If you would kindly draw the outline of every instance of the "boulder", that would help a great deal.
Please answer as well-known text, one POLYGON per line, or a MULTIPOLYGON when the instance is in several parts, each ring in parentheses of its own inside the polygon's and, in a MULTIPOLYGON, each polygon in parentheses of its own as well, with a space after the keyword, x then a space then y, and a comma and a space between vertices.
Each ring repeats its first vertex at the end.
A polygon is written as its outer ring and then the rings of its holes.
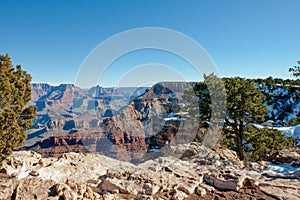
POLYGON ((49 193, 51 193, 50 187, 51 189, 56 183, 55 181, 51 180, 44 180, 40 178, 36 177, 28 177, 23 179, 22 179, 16 189, 16 200, 31 199, 43 200, 48 198, 49 194, 49 193))
POLYGON ((283 150, 275 153, 269 157, 269 160, 274 163, 277 164, 289 164, 296 163, 300 162, 300 154, 298 152, 294 151, 287 150, 283 150))
POLYGON ((18 180, 15 178, 13 178, 5 174, 1 174, 0 172, 0 199, 3 200, 9 200, 12 195, 18 183, 18 180))
POLYGON ((226 190, 239 191, 239 189, 243 187, 244 179, 245 181, 245 176, 237 174, 233 174, 230 172, 225 173, 221 172, 222 173, 216 172, 212 172, 214 173, 208 173, 204 174, 204 181, 210 185, 211 185, 221 190, 226 190))
POLYGON ((199 185, 196 189, 195 193, 196 191, 196 195, 197 194, 201 197, 202 197, 207 194, 207 193, 206 189, 200 186, 199 185))

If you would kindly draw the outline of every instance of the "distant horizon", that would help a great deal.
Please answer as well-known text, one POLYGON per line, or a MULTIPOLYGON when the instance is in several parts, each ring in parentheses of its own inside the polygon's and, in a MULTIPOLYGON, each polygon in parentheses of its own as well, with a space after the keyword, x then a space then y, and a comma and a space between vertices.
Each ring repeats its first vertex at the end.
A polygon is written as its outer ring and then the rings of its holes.
MULTIPOLYGON (((63 82, 59 83, 43 82, 31 82, 31 84, 47 84, 51 86, 55 86, 66 85, 73 85, 80 88, 83 89, 88 89, 99 86, 105 88, 115 88, 138 87, 152 87, 152 86, 161 82, 165 83, 172 82, 176 82, 181 83, 179 82, 192 83, 196 83, 201 82, 201 80, 197 81, 196 80, 186 81, 179 81, 173 80, 175 81, 161 81, 154 83, 150 85, 145 86, 127 85, 129 86, 124 85, 118 86, 108 86, 99 84, 91 86, 92 87, 86 88, 82 88, 74 84, 76 83, 74 82, 63 82)), ((225 77, 218 77, 221 78, 234 78, 236 77, 248 79, 266 79, 270 77, 271 77, 274 79, 290 80, 299 80, 295 77, 289 78, 284 79, 286 78, 268 76, 268 77, 249 77, 251 78, 247 77, 233 76, 231 77, 227 76, 225 77)))

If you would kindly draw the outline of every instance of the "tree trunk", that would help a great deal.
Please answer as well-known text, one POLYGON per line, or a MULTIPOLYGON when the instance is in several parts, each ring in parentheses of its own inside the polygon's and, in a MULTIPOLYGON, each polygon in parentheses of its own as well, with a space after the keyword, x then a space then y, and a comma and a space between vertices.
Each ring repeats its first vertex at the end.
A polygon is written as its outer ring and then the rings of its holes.
POLYGON ((236 134, 236 138, 234 139, 236 139, 237 151, 238 156, 240 160, 244 160, 244 148, 242 142, 242 134, 236 134))

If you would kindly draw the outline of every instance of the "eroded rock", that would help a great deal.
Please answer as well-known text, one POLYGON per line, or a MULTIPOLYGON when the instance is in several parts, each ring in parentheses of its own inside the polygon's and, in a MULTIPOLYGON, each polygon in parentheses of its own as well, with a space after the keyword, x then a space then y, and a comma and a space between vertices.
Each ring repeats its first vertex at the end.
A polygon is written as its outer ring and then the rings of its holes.
MULTIPOLYGON (((158 158, 136 165, 95 154, 73 153, 64 154, 59 158, 52 159, 40 157, 34 153, 26 152, 14 152, 4 164, 0 174, 0 199, 10 199, 14 192, 16 199, 47 199, 51 200, 66 199, 160 199, 183 199, 190 198, 203 199, 219 198, 246 199, 251 197, 265 199, 300 199, 299 171, 289 174, 278 175, 274 174, 264 174, 258 169, 268 167, 268 163, 252 163, 252 170, 246 170, 239 160, 234 152, 224 149, 206 150, 200 146, 192 144, 193 155, 181 159, 171 156, 158 158)), ((181 150, 191 148, 187 145, 180 145, 181 150)), ((176 151, 176 147, 172 147, 176 151)))
POLYGON ((28 177, 26 178, 21 180, 18 185, 16 191, 16 200, 32 199, 43 200, 48 198, 50 191, 51 193, 50 188, 51 188, 55 185, 55 181, 51 180, 46 180, 36 177, 28 177))
POLYGON ((16 178, 13 178, 8 175, 0 173, 0 199, 2 200, 10 199, 11 195, 12 196, 16 186, 17 186, 18 182, 16 178))

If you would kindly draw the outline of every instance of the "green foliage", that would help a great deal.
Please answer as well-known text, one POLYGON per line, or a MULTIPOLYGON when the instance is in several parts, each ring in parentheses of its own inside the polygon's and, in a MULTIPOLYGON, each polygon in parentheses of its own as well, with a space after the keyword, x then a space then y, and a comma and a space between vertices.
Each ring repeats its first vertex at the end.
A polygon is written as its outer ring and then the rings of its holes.
MULTIPOLYGON (((278 106, 275 101, 280 97, 275 94, 272 96, 268 93, 279 87, 283 87, 290 90, 292 89, 297 90, 294 86, 300 83, 298 80, 285 80, 269 77, 266 79, 259 79, 255 80, 240 78, 223 78, 221 82, 214 74, 208 76, 204 76, 205 81, 197 84, 188 90, 184 91, 184 98, 189 105, 187 111, 195 117, 199 122, 210 121, 215 125, 214 116, 218 119, 225 119, 225 123, 223 127, 224 135, 224 139, 223 144, 231 149, 236 150, 241 161, 245 159, 252 160, 264 159, 270 154, 281 149, 290 147, 292 143, 292 138, 282 135, 281 131, 267 129, 257 130, 250 128, 249 123, 261 123, 265 121, 264 116, 269 112, 263 102, 267 103, 271 106, 275 100, 274 106, 278 106), (262 93, 260 87, 266 87, 266 93, 267 97, 262 93), (225 92, 222 88, 223 83, 225 86, 225 92), (226 101, 224 100, 225 94, 226 90, 226 101)), ((207 128, 199 128, 198 140, 203 141, 206 136, 207 128)), ((283 113, 292 112, 291 105, 282 106, 283 113)))
POLYGON ((288 123, 290 124, 288 125, 295 126, 300 124, 300 117, 298 116, 294 118, 292 118, 288 123))
POLYGON ((25 140, 27 136, 26 129, 32 125, 32 120, 35 116, 36 108, 32 106, 25 106, 30 101, 31 95, 31 86, 30 88, 31 76, 25 71, 23 71, 20 65, 14 67, 8 55, 0 55, 0 122, 0 166, 2 161, 10 155, 12 151, 12 149, 22 144, 25 140))
MULTIPOLYGON (((289 72, 291 72, 293 76, 298 77, 300 76, 300 66, 295 66, 291 68, 289 68, 289 72)), ((297 61, 298 64, 300 64, 300 61, 297 61)))
POLYGON ((184 90, 183 93, 182 97, 184 100, 186 105, 184 111, 188 111, 190 120, 197 121, 204 121, 210 119, 210 111, 209 113, 210 101, 208 92, 206 95, 207 88, 206 86, 203 82, 199 82, 201 83, 197 83, 194 87, 188 87, 190 88, 184 90), (205 106, 208 110, 206 112, 203 108, 204 112, 200 112, 199 106, 206 103, 203 102, 207 102, 205 106), (204 97, 201 96, 205 95, 204 96, 204 97))
POLYGON ((274 109, 267 115, 265 115, 265 120, 271 120, 276 121, 280 120, 282 123, 286 123, 290 114, 295 114, 293 108, 300 98, 300 89, 299 91, 300 80, 292 80, 288 79, 284 80, 279 78, 268 77, 267 79, 255 79, 256 87, 260 88, 260 89, 266 97, 263 103, 274 109), (277 112, 272 112, 275 110, 277 112))
POLYGON ((193 87, 184 90, 183 97, 186 103, 186 111, 188 111, 191 118, 197 120, 201 122, 210 121, 216 123, 223 122, 224 117, 225 113, 225 99, 226 101, 225 92, 225 88, 223 84, 222 80, 212 73, 208 76, 204 74, 204 82, 199 82, 193 87))
POLYGON ((220 125, 223 126, 225 116, 226 112, 226 91, 225 86, 222 79, 217 77, 217 76, 212 73, 213 74, 207 75, 209 76, 204 75, 205 82, 207 85, 211 101, 211 119, 210 121, 214 124, 220 125))
POLYGON ((244 158, 244 147, 243 142, 245 127, 250 123, 260 123, 264 121, 264 116, 267 112, 267 108, 263 103, 265 97, 262 93, 259 88, 255 88, 253 80, 248 80, 241 78, 238 77, 234 78, 224 78, 225 83, 227 98, 227 114, 225 120, 225 130, 224 128, 225 135, 225 139, 231 141, 231 148, 236 150, 240 159, 243 160, 244 158))
POLYGON ((253 79, 254 82, 258 84, 264 85, 268 86, 266 87, 271 90, 276 88, 279 87, 275 84, 279 84, 280 86, 280 87, 292 89, 296 89, 292 86, 299 85, 300 85, 300 80, 284 79, 278 78, 274 78, 270 76, 271 77, 265 78, 267 79, 263 79, 257 78, 259 79, 253 79))
POLYGON ((292 147, 293 143, 293 138, 282 134, 279 130, 275 129, 264 128, 259 130, 252 128, 254 127, 248 126, 244 132, 244 141, 247 141, 246 145, 245 154, 247 160, 255 161, 264 160, 270 155, 283 149, 286 149, 292 147))
POLYGON ((225 88, 222 80, 212 73, 208 76, 204 74, 204 82, 200 82, 189 88, 185 90, 184 89, 183 98, 185 100, 186 106, 185 111, 188 111, 191 120, 199 124, 199 128, 197 131, 196 136, 194 141, 200 142, 204 145, 212 147, 214 144, 219 143, 222 138, 222 132, 219 127, 223 125, 224 121, 226 105, 225 88), (209 124, 214 125, 209 128, 209 124))
MULTIPOLYGON (((225 139, 224 143, 229 147, 236 150, 240 159, 244 159, 244 146, 243 141, 245 128, 250 123, 260 123, 264 121, 264 116, 267 112, 267 108, 263 103, 266 97, 262 93, 259 88, 254 88, 254 81, 252 80, 237 77, 235 78, 225 78, 222 80, 218 78, 213 74, 208 75, 210 76, 204 76, 205 81, 197 84, 191 89, 184 91, 184 98, 188 104, 188 112, 201 122, 206 121, 210 121, 214 123, 222 122, 218 124, 221 126, 225 118, 224 131, 225 135, 225 139), (194 103, 198 100, 198 104, 194 103), (197 108, 199 112, 197 114, 197 108)), ((270 76, 269 83, 273 82, 273 80, 270 76)))

